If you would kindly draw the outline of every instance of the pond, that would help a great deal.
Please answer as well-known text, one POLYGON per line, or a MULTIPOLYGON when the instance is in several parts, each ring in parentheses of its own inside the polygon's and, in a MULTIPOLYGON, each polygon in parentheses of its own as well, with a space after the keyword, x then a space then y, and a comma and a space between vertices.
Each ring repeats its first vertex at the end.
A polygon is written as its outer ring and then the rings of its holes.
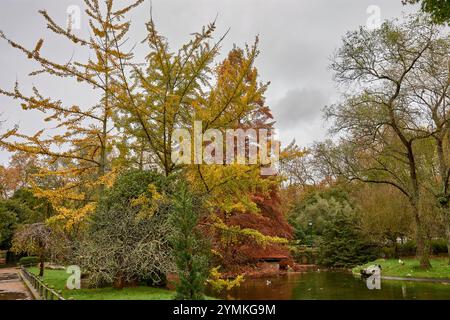
POLYGON ((368 300, 372 299, 387 300, 398 300, 405 299, 412 300, 416 299, 421 300, 450 300, 450 284, 389 280, 381 280, 381 289, 375 289, 369 290, 364 280, 354 277, 351 273, 340 271, 310 271, 303 273, 291 273, 284 275, 253 279, 248 279, 238 287, 225 294, 219 295, 218 298, 227 299, 268 300, 300 300, 304 299, 311 300, 329 299, 336 300, 351 300, 355 299, 368 300))

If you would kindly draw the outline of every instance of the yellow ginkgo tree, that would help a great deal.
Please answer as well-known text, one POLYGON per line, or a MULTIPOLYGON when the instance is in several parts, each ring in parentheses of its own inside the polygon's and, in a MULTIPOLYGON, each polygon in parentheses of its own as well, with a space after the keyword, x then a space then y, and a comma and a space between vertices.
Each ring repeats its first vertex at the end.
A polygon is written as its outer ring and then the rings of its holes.
POLYGON ((33 135, 25 135, 18 126, 1 135, 0 146, 12 152, 19 151, 39 156, 46 164, 37 176, 56 176, 59 183, 51 187, 43 187, 34 181, 30 181, 37 195, 48 198, 58 213, 52 220, 62 222, 63 226, 69 229, 83 222, 86 216, 94 210, 99 192, 107 183, 111 183, 115 172, 112 153, 117 134, 112 117, 115 111, 116 88, 121 80, 119 63, 128 63, 133 57, 132 53, 124 52, 123 48, 131 23, 124 18, 129 11, 141 4, 143 0, 134 1, 130 5, 117 8, 118 1, 85 0, 85 13, 88 17, 89 38, 82 38, 72 28, 71 23, 66 27, 57 24, 47 11, 40 11, 49 29, 55 34, 64 38, 74 47, 89 51, 91 57, 84 61, 75 61, 71 59, 65 62, 56 62, 45 57, 45 39, 39 39, 34 49, 29 49, 0 32, 0 37, 28 58, 34 61, 41 67, 29 75, 37 77, 43 74, 58 78, 72 79, 89 90, 86 95, 96 92, 99 99, 93 106, 65 105, 62 100, 45 97, 37 87, 32 87, 32 95, 25 94, 17 82, 12 90, 0 89, 0 93, 19 101, 23 110, 35 110, 41 112, 49 126, 54 126, 53 130, 43 129, 33 135))

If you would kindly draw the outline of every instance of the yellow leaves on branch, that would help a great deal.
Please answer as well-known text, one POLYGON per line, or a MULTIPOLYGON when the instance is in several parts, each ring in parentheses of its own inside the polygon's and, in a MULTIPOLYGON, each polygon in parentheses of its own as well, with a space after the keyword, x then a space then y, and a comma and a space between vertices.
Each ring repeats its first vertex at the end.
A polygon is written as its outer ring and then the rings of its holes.
POLYGON ((95 210, 97 203, 97 198, 91 195, 95 195, 100 186, 110 187, 114 182, 120 170, 114 167, 113 169, 97 179, 87 179, 92 175, 96 176, 96 167, 70 167, 65 169, 54 170, 42 169, 37 173, 33 175, 33 179, 45 178, 53 176, 63 182, 63 186, 55 189, 48 189, 42 188, 36 185, 32 179, 33 194, 38 197, 45 198, 51 203, 56 213, 48 222, 54 225, 58 225, 69 231, 76 227, 83 226, 87 219, 95 210))
POLYGON ((31 59, 34 57, 39 57, 39 52, 42 47, 44 40, 42 39, 40 39, 37 43, 34 50, 32 52, 28 54, 28 58, 31 59))
POLYGON ((127 13, 131 10, 137 7, 145 1, 146 0, 138 0, 127 6, 114 12, 113 13, 114 16, 118 16, 118 17, 122 16, 127 13))
POLYGON ((207 205, 211 208, 219 209, 225 213, 238 212, 247 212, 258 213, 259 210, 256 204, 252 199, 252 195, 256 193, 263 194, 268 194, 273 187, 279 182, 277 177, 264 178, 260 174, 260 167, 256 165, 250 165, 231 164, 229 165, 205 165, 193 166, 188 169, 188 179, 190 180, 192 187, 200 192, 205 192, 209 194, 207 205))
POLYGON ((95 181, 92 185, 93 187, 104 186, 108 188, 112 187, 118 176, 120 172, 120 167, 118 167, 114 166, 111 170, 103 175, 97 179, 95 181))
POLYGON ((95 35, 101 38, 102 38, 108 34, 104 31, 97 28, 93 25, 91 25, 91 29, 92 29, 95 35))
POLYGON ((241 238, 249 238, 256 242, 259 245, 264 247, 270 244, 280 244, 285 245, 290 242, 285 238, 270 236, 265 235, 258 231, 254 229, 246 228, 242 228, 239 226, 229 226, 224 223, 218 216, 214 216, 212 220, 214 220, 213 227, 217 229, 221 232, 221 241, 225 243, 234 244, 239 243, 241 238))
POLYGON ((33 189, 35 196, 48 199, 56 213, 55 215, 48 219, 48 223, 52 224, 52 225, 61 227, 69 231, 76 227, 83 226, 86 221, 86 218, 94 212, 96 207, 96 202, 90 201, 85 193, 78 191, 77 184, 66 183, 62 188, 53 190, 49 189, 43 189, 35 186, 33 189))
POLYGON ((147 219, 152 217, 157 210, 159 206, 162 202, 166 200, 163 194, 159 193, 155 185, 151 183, 148 187, 149 196, 145 195, 146 194, 141 194, 138 198, 132 199, 131 204, 134 207, 140 207, 140 210, 137 216, 137 219, 147 219))
POLYGON ((296 143, 294 139, 288 146, 281 151, 280 156, 280 160, 283 161, 288 161, 293 160, 297 158, 301 158, 307 155, 309 151, 305 149, 301 149, 296 143))
POLYGON ((58 226, 62 226, 64 229, 69 231, 76 227, 83 226, 86 221, 86 217, 94 212, 96 207, 96 203, 89 203, 84 206, 79 208, 74 209, 66 207, 57 207, 55 208, 58 214, 48 219, 47 222, 50 225, 58 226))
POLYGON ((219 292, 224 290, 228 291, 234 288, 235 287, 239 287, 240 285, 244 280, 244 275, 239 275, 233 279, 224 279, 223 275, 219 272, 219 267, 215 267, 210 270, 210 276, 208 280, 207 279, 208 284, 210 284, 215 291, 219 292))

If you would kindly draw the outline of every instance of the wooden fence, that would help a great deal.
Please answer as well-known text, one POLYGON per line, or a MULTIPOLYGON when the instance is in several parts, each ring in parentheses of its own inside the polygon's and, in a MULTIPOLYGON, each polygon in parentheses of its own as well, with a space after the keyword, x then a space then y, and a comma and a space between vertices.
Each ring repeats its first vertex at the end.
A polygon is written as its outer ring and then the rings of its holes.
POLYGON ((36 299, 45 300, 67 300, 62 296, 60 290, 59 292, 50 287, 43 283, 43 281, 37 276, 30 272, 23 266, 20 266, 21 274, 25 281, 29 283, 27 284, 32 287, 37 295, 36 299))

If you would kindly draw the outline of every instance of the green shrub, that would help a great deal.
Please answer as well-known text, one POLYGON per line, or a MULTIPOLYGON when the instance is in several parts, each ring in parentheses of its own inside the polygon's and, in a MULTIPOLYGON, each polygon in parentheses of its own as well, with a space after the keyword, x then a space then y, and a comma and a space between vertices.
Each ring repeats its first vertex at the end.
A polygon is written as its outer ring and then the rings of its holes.
POLYGON ((18 222, 17 214, 14 211, 11 204, 13 202, 4 200, 5 201, 0 201, 0 250, 9 250, 11 246, 11 241, 18 222))
POLYGON ((96 209, 91 218, 90 224, 82 244, 77 252, 77 262, 82 268, 83 272, 89 274, 88 282, 91 287, 97 287, 112 285, 116 288, 133 285, 144 282, 150 285, 161 286, 166 284, 166 275, 175 270, 169 240, 172 230, 169 220, 170 203, 166 194, 168 179, 154 171, 143 171, 131 170, 123 173, 119 176, 112 187, 104 191, 96 209))
POLYGON ((381 254, 382 258, 397 258, 396 255, 396 251, 394 247, 382 247, 381 250, 381 254))
POLYGON ((318 261, 318 249, 304 246, 293 246, 291 247, 290 248, 290 252, 295 262, 302 264, 316 264, 318 261))
POLYGON ((331 198, 332 199, 317 202, 323 206, 324 210, 328 211, 328 219, 324 221, 322 237, 318 247, 319 251, 319 256, 318 263, 322 265, 330 267, 347 268, 367 262, 376 258, 376 246, 369 242, 361 231, 359 217, 356 211, 349 203, 343 202, 339 202, 331 198))
POLYGON ((446 241, 442 239, 437 239, 439 240, 432 240, 431 244, 432 252, 432 253, 436 255, 439 254, 443 254, 448 252, 447 243, 446 241))
MULTIPOLYGON (((398 247, 398 251, 400 256, 404 257, 415 256, 417 248, 416 242, 412 240, 410 240, 403 244, 399 244, 398 247)), ((436 255, 439 254, 444 254, 448 252, 447 246, 447 242, 445 240, 441 239, 436 239, 438 240, 432 240, 431 243, 431 253, 436 255)), ((392 256, 386 256, 386 258, 390 258, 392 256)))
POLYGON ((416 254, 417 246, 415 242, 415 241, 410 240, 403 244, 400 244, 399 247, 399 255, 402 256, 413 256, 416 254))
POLYGON ((39 262, 39 258, 35 256, 26 256, 28 257, 23 257, 19 259, 19 264, 25 266, 37 265, 39 262))

